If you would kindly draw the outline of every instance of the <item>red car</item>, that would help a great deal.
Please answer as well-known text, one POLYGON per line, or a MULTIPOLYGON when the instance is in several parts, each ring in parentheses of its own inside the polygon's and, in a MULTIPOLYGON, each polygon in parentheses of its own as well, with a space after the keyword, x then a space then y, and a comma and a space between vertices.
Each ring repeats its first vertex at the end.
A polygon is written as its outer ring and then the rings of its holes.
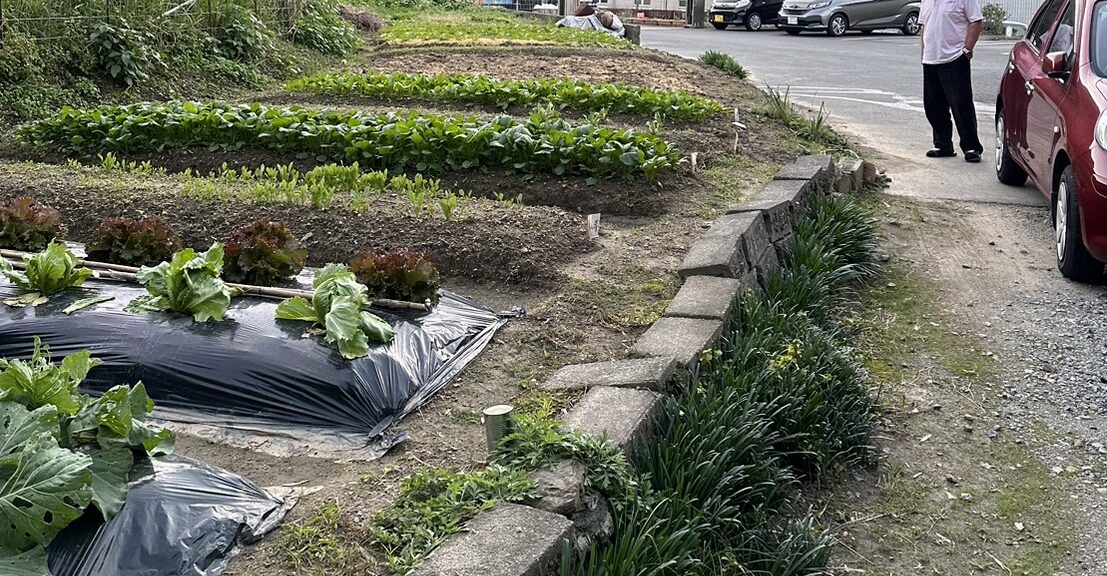
POLYGON ((995 166, 1000 182, 1020 186, 1029 179, 1052 201, 1058 268, 1067 278, 1090 281, 1099 277, 1107 260, 1107 0, 1046 0, 1029 26, 1026 36, 1014 46, 997 97, 995 166))

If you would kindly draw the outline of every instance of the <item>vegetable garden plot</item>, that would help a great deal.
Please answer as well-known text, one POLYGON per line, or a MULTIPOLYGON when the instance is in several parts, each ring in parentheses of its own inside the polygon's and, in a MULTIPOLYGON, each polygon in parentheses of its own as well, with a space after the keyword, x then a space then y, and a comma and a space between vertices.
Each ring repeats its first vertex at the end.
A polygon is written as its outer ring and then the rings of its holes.
POLYGON ((223 571, 240 546, 254 543, 277 526, 291 507, 292 502, 275 497, 241 477, 185 458, 169 456, 145 461, 132 472, 131 487, 125 505, 116 517, 105 523, 96 511, 90 511, 60 533, 48 549, 48 562, 52 576, 215 576, 223 571))
MULTIPOLYGON (((264 446, 252 441, 249 446, 279 455, 314 452, 351 458, 376 458, 405 438, 389 431, 389 427, 428 400, 483 350, 507 319, 463 297, 445 292, 433 312, 372 310, 391 325, 397 334, 391 344, 374 347, 367 357, 345 361, 336 348, 314 335, 305 338, 306 323, 274 319, 277 301, 248 297, 235 298, 222 323, 194 323, 190 316, 163 313, 135 314, 123 311, 126 304, 147 292, 138 286, 89 279, 83 286, 57 295, 38 307, 14 308, 0 305, 0 357, 28 357, 36 335, 59 356, 85 349, 104 362, 90 372, 80 388, 87 393, 99 394, 118 384, 142 381, 157 406, 154 417, 198 427, 193 430, 223 442, 238 443, 247 436, 265 436, 264 446), (112 300, 65 315, 64 309, 78 300, 95 296, 113 296, 112 300)), ((16 298, 21 292, 9 283, 0 285, 0 299, 16 298)))

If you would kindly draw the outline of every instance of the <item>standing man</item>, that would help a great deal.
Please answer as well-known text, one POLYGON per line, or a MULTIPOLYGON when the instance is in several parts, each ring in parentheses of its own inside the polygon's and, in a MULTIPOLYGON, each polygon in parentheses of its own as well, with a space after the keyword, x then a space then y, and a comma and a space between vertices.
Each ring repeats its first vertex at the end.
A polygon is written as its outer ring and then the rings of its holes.
POLYGON ((936 158, 957 156, 953 144, 953 122, 956 125, 965 161, 975 163, 980 162, 983 147, 978 137, 976 113, 971 82, 971 62, 974 48, 981 34, 983 22, 980 0, 921 0, 920 23, 922 27, 922 58, 924 82, 924 106, 927 118, 932 127, 934 148, 925 153, 927 157, 936 158))

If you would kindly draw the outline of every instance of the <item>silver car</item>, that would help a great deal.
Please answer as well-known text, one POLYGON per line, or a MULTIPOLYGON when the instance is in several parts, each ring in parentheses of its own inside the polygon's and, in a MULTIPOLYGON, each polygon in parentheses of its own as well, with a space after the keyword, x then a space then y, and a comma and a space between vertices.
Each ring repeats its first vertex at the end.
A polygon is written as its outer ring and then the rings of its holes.
POLYGON ((777 22, 778 27, 793 35, 797 35, 804 31, 824 31, 831 36, 840 36, 851 30, 857 30, 868 34, 875 30, 899 28, 907 35, 916 35, 919 31, 919 18, 920 2, 916 0, 785 0, 777 22))

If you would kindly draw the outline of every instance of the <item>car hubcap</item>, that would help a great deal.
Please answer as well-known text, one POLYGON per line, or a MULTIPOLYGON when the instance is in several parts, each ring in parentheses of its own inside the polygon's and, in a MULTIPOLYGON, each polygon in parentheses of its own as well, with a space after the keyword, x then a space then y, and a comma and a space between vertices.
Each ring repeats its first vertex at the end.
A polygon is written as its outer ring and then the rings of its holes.
POLYGON ((1055 221, 1056 235, 1057 257, 1059 262, 1064 260, 1067 240, 1067 185, 1063 180, 1059 185, 1057 195, 1057 204, 1055 208, 1055 221))
POLYGON ((750 17, 749 22, 752 29, 756 30, 760 29, 762 24, 760 15, 755 14, 750 17))
POLYGON ((835 18, 832 24, 833 32, 834 30, 835 35, 840 35, 844 33, 845 25, 844 21, 840 18, 835 18))
POLYGON ((999 117, 996 122, 995 153, 995 167, 998 173, 1002 168, 1003 161, 1005 154, 1005 124, 1003 118, 999 117))
POLYGON ((917 33, 918 29, 918 20, 916 16, 909 16, 907 23, 907 27, 909 31, 913 34, 917 33))

